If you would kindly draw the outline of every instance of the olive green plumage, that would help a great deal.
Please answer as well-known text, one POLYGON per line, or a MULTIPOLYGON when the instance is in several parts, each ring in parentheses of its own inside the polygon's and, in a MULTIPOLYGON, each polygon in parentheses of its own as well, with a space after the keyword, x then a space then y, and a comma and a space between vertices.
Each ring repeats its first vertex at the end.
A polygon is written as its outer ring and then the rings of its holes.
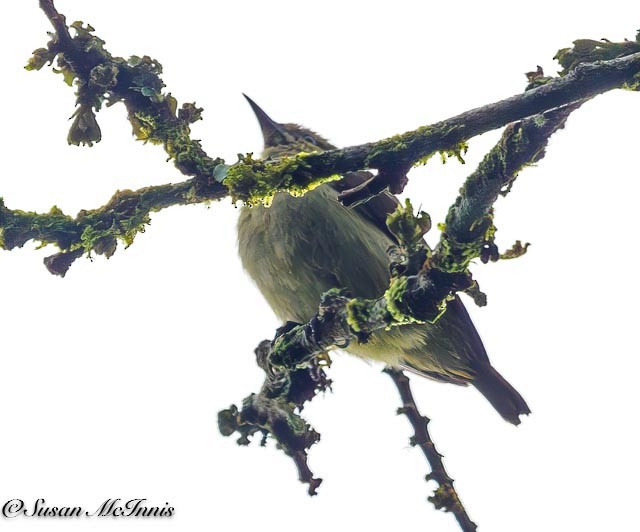
MULTIPOLYGON (((324 184, 300 198, 282 192, 275 196, 270 207, 242 207, 238 223, 238 245, 242 264, 278 317, 284 321, 307 322, 317 311, 321 295, 332 287, 346 288, 357 297, 374 298, 381 296, 389 285, 389 263, 387 248, 394 243, 384 224, 387 213, 395 207, 396 200, 388 194, 355 209, 344 208, 337 200, 338 191, 330 184, 324 184)), ((457 297, 448 304, 447 312, 434 324, 414 324, 374 333, 367 344, 352 343, 346 350, 350 353, 408 369, 433 379, 458 384, 472 383, 508 422, 519 424, 519 415, 529 413, 529 409, 522 397, 491 366, 481 341, 461 301, 457 297)), ((334 149, 330 143, 315 133, 294 124, 277 124, 247 97, 258 119, 266 142, 263 157, 275 157, 308 151, 334 149)), ((355 174, 359 180, 367 177, 355 174)))

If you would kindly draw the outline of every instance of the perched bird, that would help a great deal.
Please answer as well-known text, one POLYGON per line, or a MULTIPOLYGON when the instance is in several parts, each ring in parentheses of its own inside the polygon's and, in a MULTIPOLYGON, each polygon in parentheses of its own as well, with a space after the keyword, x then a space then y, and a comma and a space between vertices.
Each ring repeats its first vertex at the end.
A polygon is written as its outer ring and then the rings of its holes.
MULTIPOLYGON (((346 175, 343 180, 319 186, 302 197, 294 197, 286 193, 277 193, 270 207, 242 207, 238 222, 238 246, 242 264, 278 317, 284 321, 307 322, 316 314, 322 293, 332 288, 347 288, 355 297, 379 298, 388 287, 390 278, 387 249, 396 242, 385 225, 386 215, 397 207, 399 201, 390 194, 382 194, 353 209, 344 207, 337 199, 338 191, 358 185, 372 175, 366 172, 355 172, 346 175)), ((448 303, 446 312, 436 323, 413 324, 375 332, 367 343, 352 342, 345 350, 349 353, 406 369, 428 378, 460 385, 472 384, 481 392, 505 420, 516 425, 520 422, 519 416, 531 413, 524 399, 491 365, 482 342, 461 300, 457 296, 448 303)), ((315 133, 296 124, 280 124, 271 119, 255 102, 245 96, 257 117, 264 139, 264 158, 335 149, 327 140, 315 133)))

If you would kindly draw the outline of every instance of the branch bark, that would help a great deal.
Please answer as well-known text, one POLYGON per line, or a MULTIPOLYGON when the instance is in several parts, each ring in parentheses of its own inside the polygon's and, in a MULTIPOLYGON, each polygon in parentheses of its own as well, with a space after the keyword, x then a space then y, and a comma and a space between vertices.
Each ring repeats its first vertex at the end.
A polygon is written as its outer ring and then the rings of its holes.
MULTIPOLYGON (((311 154, 304 157, 305 167, 288 169, 278 173, 287 176, 288 183, 301 187, 307 186, 311 179, 370 168, 381 170, 385 176, 407 168, 439 151, 456 150, 460 143, 481 134, 552 109, 588 99, 612 89, 627 87, 637 90, 640 77, 640 51, 620 58, 594 63, 580 64, 563 77, 551 79, 543 85, 505 99, 473 109, 439 122, 380 141, 326 152, 311 154)), ((231 186, 230 193, 234 199, 255 203, 261 200, 264 196, 254 194, 250 183, 243 183, 238 189, 231 186)), ((388 183, 381 187, 372 187, 377 194, 385 189, 388 183)), ((275 190, 287 190, 282 184, 275 190)))
POLYGON ((399 392, 403 406, 398 409, 398 414, 404 414, 412 426, 415 434, 410 438, 411 445, 419 447, 430 465, 432 472, 426 476, 426 480, 433 480, 439 485, 435 493, 429 499, 435 507, 453 513, 462 532, 475 532, 478 526, 472 521, 462 503, 454 485, 454 480, 450 477, 445 468, 442 455, 438 452, 428 430, 430 419, 420 413, 411 391, 409 378, 400 370, 388 367, 383 371, 391 377, 399 392))
MULTIPOLYGON (((266 202, 278 191, 294 191, 298 194, 324 181, 340 178, 340 174, 365 168, 378 169, 378 176, 351 194, 344 192, 345 203, 358 203, 388 188, 397 193, 404 187, 407 169, 439 151, 457 152, 464 141, 485 132, 542 112, 579 102, 611 89, 623 87, 637 90, 640 83, 640 42, 616 43, 578 40, 574 50, 561 50, 557 55, 567 74, 555 79, 540 76, 526 92, 381 141, 320 153, 302 154, 282 160, 261 161, 245 156, 232 166, 225 165, 222 159, 208 156, 198 141, 191 138, 189 125, 200 119, 202 110, 189 103, 178 110, 175 98, 163 92, 160 64, 148 57, 132 57, 128 60, 112 56, 90 26, 74 23, 75 36, 71 36, 64 17, 57 11, 52 0, 40 0, 40 5, 56 31, 47 47, 36 50, 27 68, 39 69, 58 58, 58 67, 70 84, 75 80, 78 106, 69 136, 69 142, 91 144, 100 140, 101 133, 94 115, 104 103, 124 102, 135 134, 141 140, 162 144, 179 171, 191 178, 180 183, 119 192, 103 207, 82 211, 74 218, 54 207, 47 215, 9 209, 0 201, 0 245, 7 250, 17 247, 32 239, 56 245, 61 252, 44 260, 51 273, 64 275, 74 260, 83 254, 97 253, 111 256, 119 240, 130 245, 136 233, 144 229, 150 213, 175 205, 205 202, 226 197, 251 203, 266 202)), ((458 222, 447 220, 450 234, 458 222)))
POLYGON ((493 240, 495 229, 493 222, 493 206, 500 195, 505 195, 510 191, 516 177, 524 167, 535 164, 543 158, 549 136, 558 130, 563 128, 569 115, 580 107, 587 100, 579 100, 568 105, 554 109, 543 114, 523 121, 511 124, 507 127, 499 143, 488 153, 478 167, 466 180, 455 202, 450 208, 446 217, 441 236, 431 261, 431 266, 448 271, 465 271, 473 258, 480 257, 485 264, 488 260, 498 260, 499 252, 493 240))

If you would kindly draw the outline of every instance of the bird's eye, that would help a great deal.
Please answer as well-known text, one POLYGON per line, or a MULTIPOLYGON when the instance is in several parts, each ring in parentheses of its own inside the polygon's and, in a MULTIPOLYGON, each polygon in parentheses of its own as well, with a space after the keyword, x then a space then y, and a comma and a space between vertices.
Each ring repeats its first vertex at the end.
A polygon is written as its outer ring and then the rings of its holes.
POLYGON ((313 137, 309 135, 305 135, 303 138, 305 141, 313 145, 317 145, 316 139, 313 137))

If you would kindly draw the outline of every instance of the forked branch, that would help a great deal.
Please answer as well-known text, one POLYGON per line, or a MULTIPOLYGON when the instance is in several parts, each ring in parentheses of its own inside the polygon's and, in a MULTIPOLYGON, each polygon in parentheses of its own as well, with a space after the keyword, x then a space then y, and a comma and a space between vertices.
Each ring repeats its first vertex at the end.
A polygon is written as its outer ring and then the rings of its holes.
MULTIPOLYGON (((246 397, 240 409, 234 405, 218 414, 219 427, 223 435, 239 434, 238 443, 247 445, 253 435, 260 435, 263 444, 270 435, 292 459, 312 496, 322 480, 315 478, 307 462, 309 449, 320 436, 299 414, 306 402, 331 385, 324 370, 329 363, 328 351, 367 340, 374 331, 420 321, 435 321, 445 312, 447 299, 464 290, 480 304, 486 302, 468 267, 477 257, 484 262, 521 255, 527 249, 520 242, 501 255, 496 244, 493 207, 499 196, 508 193, 521 169, 542 160, 550 136, 564 125, 568 116, 586 100, 614 88, 640 90, 640 39, 622 42, 578 40, 573 48, 560 50, 556 56, 564 69, 559 78, 546 77, 540 68, 527 74, 530 82, 526 92, 390 138, 343 149, 264 161, 246 155, 230 167, 220 158, 210 157, 192 136, 190 126, 202 117, 202 109, 191 103, 181 105, 163 88, 161 64, 147 56, 113 57, 91 27, 78 22, 69 26, 50 0, 40 0, 40 5, 55 30, 46 47, 35 51, 26 68, 34 71, 54 62, 67 83, 76 87, 77 107, 68 137, 69 143, 91 145, 102 138, 96 115, 103 105, 124 103, 134 135, 142 141, 161 144, 176 168, 189 179, 178 183, 117 192, 105 206, 69 216, 54 206, 46 215, 9 209, 0 198, 0 246, 9 250, 33 240, 56 245, 60 251, 44 260, 53 274, 64 275, 77 257, 93 253, 112 256, 119 240, 129 246, 149 221, 150 213, 175 205, 201 203, 226 197, 252 204, 268 203, 276 192, 301 194, 344 173, 366 169, 379 170, 370 181, 341 195, 345 205, 355 205, 385 191, 402 192, 409 169, 439 152, 459 155, 469 138, 507 125, 501 139, 468 178, 448 213, 437 247, 431 251, 422 238, 432 225, 426 213, 415 214, 409 202, 388 217, 387 225, 400 244, 389 250, 391 281, 387 292, 374 301, 351 297, 340 289, 325 293, 315 316, 306 324, 287 323, 271 341, 263 341, 256 350, 257 361, 266 374, 261 392, 246 397)), ((405 413, 416 431, 412 441, 422 449, 433 470, 429 477, 440 485, 430 499, 437 507, 453 512, 463 532, 477 528, 467 514, 427 430, 428 419, 419 414, 406 377, 398 369, 386 369, 399 389, 405 413)))

